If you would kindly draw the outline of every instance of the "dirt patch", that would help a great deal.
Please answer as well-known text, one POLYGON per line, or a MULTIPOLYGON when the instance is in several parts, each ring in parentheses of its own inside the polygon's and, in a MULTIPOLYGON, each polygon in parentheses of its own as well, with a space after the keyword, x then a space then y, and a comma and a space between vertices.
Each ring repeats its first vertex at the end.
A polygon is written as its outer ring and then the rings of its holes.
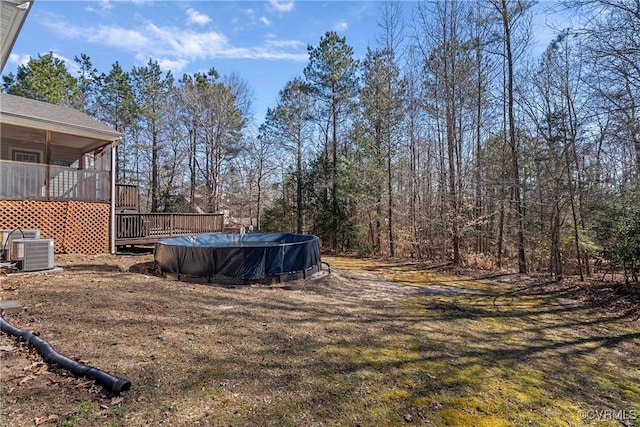
POLYGON ((634 425, 640 412, 640 329, 627 302, 595 303, 597 293, 575 291, 572 283, 558 290, 514 277, 508 280, 451 275, 440 269, 403 263, 326 257, 332 273, 315 279, 278 286, 228 287, 163 279, 155 274, 150 256, 57 256, 56 261, 65 271, 59 274, 2 278, 0 299, 19 299, 26 310, 6 318, 18 327, 38 333, 63 354, 132 381, 132 389, 122 396, 106 396, 91 382, 41 364, 39 357, 3 334, 0 338, 2 426, 62 425, 69 426, 216 425, 256 426, 383 425, 621 425, 634 425))

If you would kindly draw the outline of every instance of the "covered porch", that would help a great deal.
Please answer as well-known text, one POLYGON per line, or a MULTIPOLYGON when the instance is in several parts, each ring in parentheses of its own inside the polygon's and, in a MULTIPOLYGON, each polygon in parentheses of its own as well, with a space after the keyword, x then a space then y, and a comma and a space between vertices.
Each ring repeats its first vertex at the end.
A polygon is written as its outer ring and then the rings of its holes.
POLYGON ((115 185, 115 152, 121 134, 75 109, 6 94, 0 92, 0 229, 39 229, 42 237, 54 239, 56 252, 92 254, 115 252, 118 246, 152 244, 164 238, 173 236, 222 232, 224 219, 223 214, 213 213, 196 214, 188 213, 140 213, 137 185, 115 185))
POLYGON ((112 195, 114 186, 113 171, 114 151, 121 134, 78 110, 17 96, 1 93, 0 98, 0 229, 40 229, 42 238, 54 238, 56 253, 110 253, 114 244, 112 234, 114 217, 112 195))

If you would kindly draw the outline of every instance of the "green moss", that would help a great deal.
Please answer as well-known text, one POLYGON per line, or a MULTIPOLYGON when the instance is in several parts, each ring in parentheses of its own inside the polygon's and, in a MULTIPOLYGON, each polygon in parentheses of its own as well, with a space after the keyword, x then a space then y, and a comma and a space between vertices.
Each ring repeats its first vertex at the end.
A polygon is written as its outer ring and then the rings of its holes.
POLYGON ((478 413, 477 410, 464 408, 445 408, 436 413, 440 423, 437 425, 464 427, 496 427, 509 426, 513 425, 509 421, 499 417, 478 413))
POLYGON ((67 427, 74 427, 83 420, 94 421, 100 416, 101 409, 97 403, 92 401, 82 401, 77 404, 77 408, 74 414, 70 415, 69 417, 62 421, 62 426, 67 427))
POLYGON ((630 401, 637 400, 637 404, 640 409, 640 385, 636 383, 623 382, 618 385, 622 391, 624 397, 630 400, 630 401))

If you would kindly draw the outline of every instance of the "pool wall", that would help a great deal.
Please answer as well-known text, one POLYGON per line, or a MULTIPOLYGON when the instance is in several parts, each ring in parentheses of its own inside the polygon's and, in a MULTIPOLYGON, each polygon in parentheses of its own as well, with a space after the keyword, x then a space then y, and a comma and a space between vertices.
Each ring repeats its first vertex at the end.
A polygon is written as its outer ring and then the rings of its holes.
POLYGON ((298 279, 312 274, 320 270, 321 263, 318 236, 287 233, 263 233, 232 234, 208 234, 170 238, 156 243, 154 259, 162 272, 188 276, 204 277, 210 279, 217 276, 223 276, 248 282, 257 281, 270 283, 298 279))

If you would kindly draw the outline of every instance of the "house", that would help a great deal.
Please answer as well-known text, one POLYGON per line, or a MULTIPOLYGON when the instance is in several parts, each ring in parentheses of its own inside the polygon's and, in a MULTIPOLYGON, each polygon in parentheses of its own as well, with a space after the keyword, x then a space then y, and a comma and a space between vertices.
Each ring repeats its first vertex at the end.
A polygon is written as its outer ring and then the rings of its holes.
MULTIPOLYGON (((107 253, 115 249, 114 227, 115 213, 112 196, 115 187, 113 158, 115 147, 120 137, 119 133, 79 111, 64 107, 6 94, 0 94, 0 229, 39 229, 42 237, 54 239, 56 252, 79 253, 107 253)), ((25 20, 33 4, 33 0, 1 0, 0 64, 3 69, 25 20)))
POLYGON ((56 252, 91 254, 115 252, 117 246, 154 243, 166 237, 204 233, 216 233, 223 231, 223 213, 142 213, 138 211, 138 188, 134 185, 115 184, 115 153, 121 134, 77 110, 0 92, 0 229, 39 229, 42 237, 54 239, 56 252))
MULTIPOLYGON (((54 239, 56 252, 79 253, 106 253, 114 250, 115 240, 113 236, 114 207, 111 195, 114 191, 113 152, 121 134, 80 112, 73 109, 0 93, 0 229, 39 229, 42 237, 54 239)), ((24 22, 33 4, 32 0, 2 0, 0 13, 1 21, 1 40, 0 61, 3 68, 24 22)))
POLYGON ((78 110, 2 93, 0 97, 0 229, 40 229, 42 237, 55 239, 56 252, 93 254, 115 252, 115 238, 113 234, 115 217, 115 205, 111 195, 115 194, 114 151, 121 134, 78 110))
MULTIPOLYGON (((91 254, 115 252, 117 246, 153 243, 170 236, 223 231, 223 215, 219 213, 203 214, 138 213, 138 188, 134 185, 115 185, 115 150, 122 134, 77 110, 8 94, 0 93, 0 229, 38 229, 42 238, 54 239, 56 252, 91 254)), ((34 0, 1 0, 0 56, 2 69, 34 0)))
MULTIPOLYGON (((54 238, 56 252, 77 253, 106 253, 115 250, 113 193, 115 184, 113 171, 114 148, 120 137, 119 133, 79 111, 64 107, 6 94, 0 94, 0 229, 39 229, 43 238, 54 238)), ((25 20, 33 4, 33 0, 2 0, 0 4, 1 31, 0 36, 0 64, 3 69, 25 20)))

